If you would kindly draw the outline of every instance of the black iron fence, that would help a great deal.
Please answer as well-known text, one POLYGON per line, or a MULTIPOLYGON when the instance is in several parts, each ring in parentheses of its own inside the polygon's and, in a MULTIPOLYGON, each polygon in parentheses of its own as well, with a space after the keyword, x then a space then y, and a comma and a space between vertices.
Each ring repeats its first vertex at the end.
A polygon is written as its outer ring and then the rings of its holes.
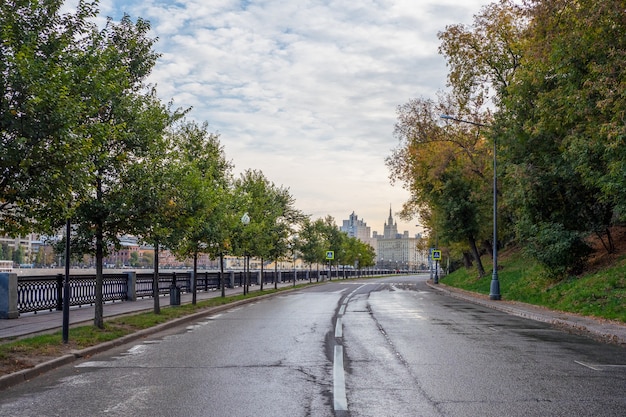
MULTIPOLYGON (((22 313, 42 311, 62 310, 64 275, 23 276, 17 276, 17 312, 22 313)), ((304 270, 262 271, 249 271, 248 282, 252 285, 269 284, 291 282, 300 280, 315 281, 326 279, 344 279, 365 276, 389 274, 396 273, 391 270, 370 270, 334 269, 330 270, 304 270)), ((108 302, 124 301, 153 296, 153 273, 138 273, 134 272, 103 274, 103 301, 108 302)), ((95 275, 69 275, 70 306, 91 305, 95 303, 95 275)), ((168 295, 174 285, 182 292, 191 292, 193 272, 159 272, 158 283, 158 291, 160 295, 168 295)), ((219 271, 207 271, 196 274, 196 291, 211 291, 221 289, 222 278, 219 271)), ((227 287, 242 287, 245 283, 245 274, 241 271, 229 271, 224 273, 224 281, 227 287)))

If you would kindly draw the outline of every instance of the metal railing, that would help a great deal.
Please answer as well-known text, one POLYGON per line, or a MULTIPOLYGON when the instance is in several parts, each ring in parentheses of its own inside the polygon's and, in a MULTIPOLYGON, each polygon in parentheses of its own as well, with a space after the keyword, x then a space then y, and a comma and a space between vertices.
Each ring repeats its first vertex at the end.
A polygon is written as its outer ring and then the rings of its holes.
MULTIPOLYGON (((17 276, 17 309, 19 313, 61 310, 63 302, 63 274, 55 275, 29 276, 17 276)), ((335 269, 331 270, 301 270, 263 271, 262 277, 259 271, 250 271, 250 285, 260 284, 260 279, 264 284, 291 282, 295 280, 318 281, 324 279, 343 279, 396 273, 390 270, 372 270, 335 269)), ((153 273, 129 273, 103 274, 103 302, 113 302, 153 296, 153 273)), ((96 301, 95 293, 96 285, 95 274, 87 275, 70 275, 70 306, 93 305, 96 301)), ((181 292, 192 292, 192 272, 168 272, 159 273, 158 283, 159 295, 168 295, 173 285, 180 288, 181 292)), ((221 279, 219 271, 207 271, 196 274, 196 291, 212 291, 220 289, 221 279)), ((226 287, 242 287, 245 282, 244 271, 229 271, 225 273, 226 287)))

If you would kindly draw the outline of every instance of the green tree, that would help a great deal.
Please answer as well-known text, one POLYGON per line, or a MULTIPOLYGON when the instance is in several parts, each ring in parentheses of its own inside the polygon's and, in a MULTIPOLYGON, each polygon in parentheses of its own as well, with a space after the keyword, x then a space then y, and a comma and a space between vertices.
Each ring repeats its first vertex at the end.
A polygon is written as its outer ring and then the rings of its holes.
POLYGON ((90 144, 79 132, 84 112, 84 70, 89 67, 89 37, 95 26, 88 21, 97 14, 96 2, 79 2, 74 13, 61 15, 62 0, 52 0, 44 2, 29 0, 8 0, 0 3, 0 81, 3 93, 0 97, 0 231, 14 235, 34 231, 50 232, 64 222, 67 216, 67 206, 85 186, 88 170, 84 164, 90 151, 90 144))
POLYGON ((160 103, 153 88, 146 91, 143 81, 148 75, 154 64, 158 55, 152 51, 154 40, 148 37, 149 23, 139 18, 134 24, 127 15, 117 24, 109 20, 104 30, 91 32, 88 59, 83 68, 84 106, 82 134, 84 139, 91 144, 91 153, 86 161, 84 170, 89 173, 89 188, 76 208, 75 216, 76 234, 74 240, 81 253, 95 253, 96 265, 96 294, 94 325, 103 329, 102 262, 108 248, 119 244, 118 236, 134 228, 132 217, 128 216, 129 208, 134 202, 127 199, 128 193, 123 178, 131 165, 140 161, 147 154, 151 142, 157 140, 171 121, 171 115, 167 108, 160 103))
POLYGON ((126 204, 126 217, 132 225, 131 232, 139 237, 141 242, 154 246, 153 259, 150 263, 154 266, 152 287, 153 291, 153 310, 155 314, 160 314, 159 274, 159 250, 173 234, 174 224, 179 215, 179 209, 174 203, 173 197, 176 193, 179 181, 178 174, 178 166, 170 155, 175 153, 169 141, 169 135, 166 134, 150 142, 142 158, 128 167, 124 174, 123 182, 126 202, 131 200, 132 204, 126 204))
POLYGON ((304 262, 312 268, 313 264, 317 264, 318 278, 319 276, 319 264, 325 262, 325 254, 328 247, 322 233, 323 220, 321 218, 314 221, 307 217, 302 222, 298 235, 298 249, 304 262))
POLYGON ((346 234, 346 238, 344 241, 344 247, 343 251, 344 256, 343 261, 343 265, 353 265, 358 269, 375 265, 376 261, 376 256, 374 248, 358 239, 354 237, 348 237, 346 234))
MULTIPOLYGON (((273 203, 271 204, 275 207, 274 211, 273 225, 270 219, 267 238, 268 250, 267 255, 268 259, 274 260, 276 264, 282 258, 288 255, 295 259, 296 256, 299 252, 298 235, 297 231, 304 221, 306 217, 301 211, 295 208, 295 200, 287 188, 272 186, 270 190, 273 203)), ((277 281, 275 280, 274 285, 277 289, 277 281)))
POLYGON ((277 186, 268 180, 261 171, 249 170, 242 174, 240 178, 235 181, 235 188, 241 212, 247 212, 250 218, 250 223, 244 227, 238 227, 237 242, 237 253, 244 256, 252 255, 261 259, 270 259, 277 260, 288 253, 290 249, 289 243, 293 230, 294 225, 298 223, 303 216, 294 206, 295 201, 287 189, 277 186))
MULTIPOLYGON (((226 159, 223 148, 219 141, 219 135, 208 133, 208 122, 200 125, 194 122, 185 122, 180 125, 173 135, 171 143, 175 145, 174 152, 179 158, 172 158, 179 171, 174 197, 174 203, 179 209, 179 214, 175 220, 175 232, 170 240, 170 246, 182 258, 193 257, 193 274, 197 278, 197 261, 199 253, 210 253, 211 249, 223 245, 226 229, 224 219, 223 200, 229 186, 231 165, 226 159)), ((196 304, 196 278, 192 284, 192 303, 196 304)))
POLYGON ((548 269, 554 277, 580 272, 591 249, 584 240, 592 232, 605 239, 605 246, 608 252, 614 250, 609 227, 615 219, 623 217, 624 199, 623 187, 624 183, 623 168, 626 154, 621 150, 626 132, 623 121, 624 97, 616 92, 624 82, 623 76, 625 51, 623 1, 608 1, 601 4, 591 1, 570 2, 557 0, 531 2, 528 11, 531 21, 524 43, 524 63, 516 75, 516 82, 507 88, 503 107, 497 118, 506 133, 503 138, 511 200, 515 199, 518 234, 528 248, 548 269))
POLYGON ((19 244, 13 253, 13 257, 12 258, 14 262, 15 263, 19 265, 19 264, 23 264, 25 259, 25 250, 23 246, 19 244))
POLYGON ((130 255, 130 266, 135 267, 141 266, 140 265, 139 258, 139 254, 136 252, 132 252, 130 255))
MULTIPOLYGON (((267 252, 267 248, 263 247, 265 236, 263 236, 264 230, 267 230, 267 218, 264 217, 267 209, 270 209, 269 197, 267 191, 271 185, 262 172, 255 170, 248 170, 243 173, 234 182, 234 192, 236 204, 238 208, 236 213, 240 213, 240 218, 243 219, 244 213, 249 219, 249 224, 243 224, 240 220, 235 227, 233 237, 233 248, 236 255, 243 257, 249 268, 249 260, 251 256, 256 256, 263 257, 267 252)), ((245 295, 248 291, 249 287, 248 276, 246 276, 243 290, 245 295)))
MULTIPOLYGON (((345 241, 348 236, 341 232, 337 226, 333 217, 329 215, 317 222, 317 226, 322 237, 323 243, 326 247, 323 252, 320 252, 321 257, 319 260, 320 264, 326 262, 326 256, 325 258, 326 251, 334 251, 334 262, 331 260, 331 269, 333 263, 337 266, 345 262, 347 257, 345 251, 345 241)), ((329 271, 331 277, 333 271, 329 271)))
MULTIPOLYGON (((453 105, 454 97, 443 98, 437 103, 427 99, 414 99, 399 107, 395 134, 400 140, 399 147, 385 160, 391 172, 392 181, 402 181, 411 194, 410 200, 405 203, 401 215, 406 218, 420 216, 424 226, 436 231, 439 236, 451 244, 463 242, 476 263, 479 276, 485 275, 477 242, 488 239, 491 222, 489 214, 491 205, 492 185, 492 153, 488 142, 479 126, 470 124, 454 124, 444 127, 440 126, 440 114, 449 114, 451 109, 461 109, 453 105)), ((458 114, 460 110, 452 113, 458 114)))
POLYGON ((459 24, 450 25, 437 35, 441 41, 439 52, 445 56, 450 69, 448 79, 455 101, 461 113, 470 108, 486 105, 492 100, 497 106, 513 81, 522 59, 522 39, 526 28, 525 9, 510 0, 500 0, 483 7, 478 14, 474 16, 474 23, 470 26, 459 24))

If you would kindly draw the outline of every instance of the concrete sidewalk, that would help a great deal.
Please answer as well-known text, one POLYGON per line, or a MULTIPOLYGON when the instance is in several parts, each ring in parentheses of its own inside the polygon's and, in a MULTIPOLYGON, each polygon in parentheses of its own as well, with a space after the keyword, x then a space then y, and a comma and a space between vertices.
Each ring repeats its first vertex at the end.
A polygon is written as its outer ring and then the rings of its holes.
POLYGON ((607 343, 617 344, 626 347, 626 324, 619 322, 583 316, 575 314, 552 310, 542 307, 515 301, 499 300, 491 300, 488 296, 462 290, 442 284, 435 284, 427 282, 429 287, 448 296, 464 300, 513 315, 547 323, 569 332, 585 336, 607 343))
MULTIPOLYGON (((10 338, 19 338, 31 335, 54 332, 62 329, 62 312, 57 310, 22 314, 16 319, 0 319, 0 340, 10 338)), ((104 303, 103 309, 105 318, 144 311, 152 311, 154 304, 153 297, 129 301, 121 301, 104 303)), ((94 319, 95 308, 92 304, 79 307, 72 307, 69 314, 70 326, 92 324, 94 319)), ((220 297, 221 290, 203 292, 197 291, 197 301, 220 297)), ((243 287, 226 288, 226 296, 243 294, 243 287)), ((181 293, 181 304, 192 303, 192 293, 181 293)), ((160 307, 170 306, 170 295, 159 297, 160 307)), ((278 283, 278 288, 293 287, 293 282, 278 283)), ((250 285, 250 292, 255 292, 261 290, 258 285, 250 285)), ((274 289, 274 284, 264 284, 264 289, 274 289)))

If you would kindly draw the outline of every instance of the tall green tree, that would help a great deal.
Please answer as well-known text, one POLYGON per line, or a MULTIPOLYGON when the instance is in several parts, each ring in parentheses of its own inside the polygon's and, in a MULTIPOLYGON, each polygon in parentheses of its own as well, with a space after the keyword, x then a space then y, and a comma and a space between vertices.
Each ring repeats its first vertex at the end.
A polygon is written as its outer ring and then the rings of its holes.
MULTIPOLYGON (((346 261, 345 245, 346 235, 340 231, 336 224, 334 218, 329 215, 317 222, 317 227, 318 227, 324 243, 326 247, 323 253, 319 254, 323 256, 319 260, 320 263, 325 263, 326 259, 325 255, 327 251, 334 251, 334 260, 330 262, 331 270, 333 262, 337 266, 346 261)), ((329 279, 332 275, 332 269, 330 272, 329 279)))
POLYGON ((261 171, 249 170, 242 174, 240 178, 235 181, 235 187, 242 213, 247 212, 250 218, 250 223, 244 227, 240 227, 237 242, 237 253, 246 256, 254 256, 263 259, 277 260, 288 253, 290 248, 289 243, 295 226, 303 217, 300 211, 295 208, 295 201, 286 188, 277 186, 266 178, 261 171))
POLYGON ((171 134, 164 134, 147 144, 146 152, 141 159, 130 165, 123 175, 121 182, 125 184, 122 190, 125 194, 123 198, 133 204, 125 204, 126 212, 126 217, 131 225, 131 233, 137 235, 141 241, 154 247, 152 264, 154 265, 153 278, 153 312, 160 315, 159 273, 159 256, 160 248, 167 244, 174 233, 175 223, 181 214, 181 209, 175 202, 174 196, 176 195, 180 181, 180 164, 177 163, 178 155, 170 140, 171 134))
POLYGON ((199 254, 212 252, 211 248, 222 247, 227 229, 223 201, 230 183, 232 165, 227 161, 218 135, 208 132, 208 123, 198 124, 192 121, 183 123, 176 129, 171 141, 178 156, 174 160, 180 172, 179 180, 176 189, 174 204, 179 207, 179 215, 175 222, 177 233, 173 234, 170 246, 181 258, 192 257, 194 278, 192 285, 192 303, 196 304, 197 260, 199 254))
POLYGON ((624 97, 616 93, 624 83, 625 42, 626 24, 621 0, 609 2, 544 0, 529 2, 530 26, 525 36, 523 65, 516 75, 516 81, 507 90, 498 119, 506 129, 504 153, 509 165, 507 178, 515 201, 518 232, 528 248, 548 269, 554 277, 581 271, 591 250, 585 239, 592 232, 605 239, 605 247, 610 252, 613 248, 609 227, 615 219, 623 217, 624 154, 621 150, 626 132, 623 121, 624 97))
POLYGON ((328 247, 326 243, 322 232, 323 220, 319 219, 313 221, 307 217, 303 220, 298 235, 298 250, 304 262, 312 268, 314 264, 317 266, 318 276, 319 278, 319 264, 325 262, 325 254, 328 247))
POLYGON ((127 215, 132 201, 128 201, 123 178, 131 165, 138 162, 147 154, 151 143, 162 136, 172 117, 167 107, 158 100, 154 89, 146 89, 144 81, 149 74, 158 56, 152 49, 154 42, 148 35, 150 27, 149 22, 140 19, 133 23, 127 15, 118 24, 109 19, 104 29, 91 32, 82 77, 83 94, 82 133, 84 140, 90 143, 91 151, 83 167, 89 174, 89 188, 75 211, 76 234, 75 241, 81 252, 94 254, 96 261, 96 294, 94 325, 103 328, 102 261, 108 249, 119 244, 118 236, 134 227, 127 215))
MULTIPOLYGON (((287 188, 283 187, 272 186, 270 190, 276 215, 273 219, 273 223, 270 221, 268 233, 268 251, 267 258, 276 262, 287 255, 295 258, 298 251, 298 231, 306 217, 302 212, 295 207, 295 200, 287 188)), ((274 285, 277 289, 277 281, 275 280, 274 285)))
POLYGON ((34 231, 50 232, 63 223, 68 215, 68 204, 80 198, 88 180, 89 169, 84 163, 91 151, 90 143, 80 134, 85 108, 84 72, 89 68, 89 39, 94 27, 89 21, 97 14, 97 2, 80 1, 74 13, 62 15, 60 11, 63 1, 6 0, 0 3, 0 83, 3 93, 0 98, 0 232, 12 234, 27 233, 34 231))
POLYGON ((449 68, 448 81, 457 105, 461 112, 485 105, 484 112, 494 103, 497 107, 506 93, 506 89, 514 81, 515 73, 522 63, 522 39, 527 26, 525 15, 525 9, 512 0, 498 0, 485 6, 476 14, 472 25, 456 24, 450 25, 437 35, 441 41, 439 52, 445 57, 449 68))
MULTIPOLYGON (((238 208, 237 212, 242 215, 246 214, 249 218, 249 224, 238 223, 234 232, 234 253, 243 257, 249 268, 249 257, 257 257, 262 258, 267 256, 269 252, 266 233, 273 222, 275 207, 272 206, 272 201, 268 191, 272 185, 260 170, 247 170, 234 180, 234 190, 238 208)), ((249 270, 243 288, 245 295, 249 289, 249 270)))
MULTIPOLYGON (((491 205, 492 164, 493 156, 488 142, 479 126, 468 124, 455 124, 443 127, 440 118, 441 114, 459 114, 461 106, 454 106, 454 97, 447 100, 442 98, 438 103, 427 99, 414 99, 399 107, 395 133, 401 143, 385 161, 391 172, 392 181, 402 181, 411 194, 411 199, 404 204, 402 214, 406 218, 417 216, 429 223, 422 225, 435 231, 442 239, 452 243, 463 242, 467 252, 472 254, 479 276, 485 275, 480 256, 478 242, 488 239, 491 222, 489 214, 491 205)), ((475 120, 475 116, 468 114, 468 120, 475 120)))

